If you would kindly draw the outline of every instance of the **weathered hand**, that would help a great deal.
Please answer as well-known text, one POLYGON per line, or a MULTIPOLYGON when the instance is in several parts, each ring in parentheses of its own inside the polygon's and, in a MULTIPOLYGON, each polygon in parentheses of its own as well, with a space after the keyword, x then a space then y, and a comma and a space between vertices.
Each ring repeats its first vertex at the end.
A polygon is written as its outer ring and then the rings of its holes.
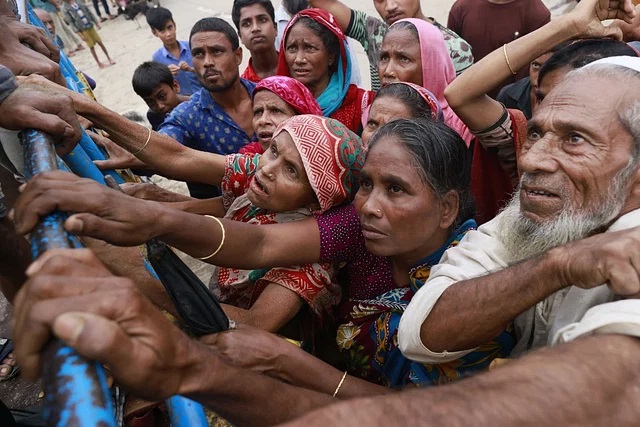
POLYGON ((276 378, 284 379, 281 363, 282 356, 292 351, 304 351, 284 339, 266 331, 246 326, 239 325, 237 329, 226 331, 221 333, 204 336, 199 340, 212 348, 229 364, 263 373, 276 378))
POLYGON ((622 20, 628 23, 632 23, 636 14, 632 0, 583 0, 566 16, 571 20, 582 38, 596 38, 611 37, 622 40, 622 31, 616 25, 606 26, 602 25, 602 21, 614 19, 622 20))
POLYGON ((47 93, 32 87, 21 85, 0 104, 0 126, 14 130, 33 128, 41 130, 51 135, 57 143, 56 150, 60 155, 68 154, 75 146, 81 137, 81 127, 75 112, 72 101, 69 97, 62 95, 47 93))
POLYGON ((58 64, 48 57, 22 44, 18 38, 14 34, 9 25, 5 19, 0 19, 0 32, 3 36, 3 40, 0 44, 0 63, 12 71, 15 76, 24 75, 39 74, 50 80, 62 85, 66 84, 58 64))
POLYGON ((109 158, 105 160, 98 160, 93 162, 100 170, 123 169, 147 169, 148 167, 145 163, 138 159, 132 154, 123 148, 120 147, 108 138, 93 132, 87 132, 94 142, 99 146, 103 148, 107 151, 109 158))
POLYGON ((122 190, 129 195, 140 199, 149 200, 160 202, 179 202, 193 200, 193 198, 167 190, 157 185, 149 183, 127 183, 121 185, 122 190))
POLYGON ((34 380, 41 372, 44 348, 53 334, 85 356, 107 365, 117 382, 134 394, 146 399, 157 400, 177 394, 195 368, 195 356, 209 353, 203 346, 191 340, 168 321, 136 288, 133 282, 128 279, 113 276, 88 249, 60 249, 45 254, 28 269, 29 278, 15 300, 13 329, 16 345, 15 353, 25 376, 34 380))
POLYGON ((60 61, 60 54, 59 49, 48 36, 43 29, 8 18, 0 18, 5 20, 10 30, 18 39, 22 43, 26 44, 34 50, 57 63, 60 61))
POLYGON ((551 251, 548 256, 559 257, 555 260, 559 265, 563 284, 576 286, 587 289, 607 284, 615 294, 626 297, 640 295, 640 227, 634 229, 601 234, 557 248, 551 251))
POLYGON ((35 227, 41 217, 55 210, 67 212, 79 212, 69 216, 64 225, 70 233, 97 238, 119 246, 134 246, 144 243, 153 237, 152 230, 158 222, 157 213, 164 209, 159 203, 137 199, 88 179, 80 178, 73 174, 60 171, 55 171, 40 174, 26 184, 22 193, 16 202, 13 214, 16 225, 16 230, 20 233, 27 233, 35 227))

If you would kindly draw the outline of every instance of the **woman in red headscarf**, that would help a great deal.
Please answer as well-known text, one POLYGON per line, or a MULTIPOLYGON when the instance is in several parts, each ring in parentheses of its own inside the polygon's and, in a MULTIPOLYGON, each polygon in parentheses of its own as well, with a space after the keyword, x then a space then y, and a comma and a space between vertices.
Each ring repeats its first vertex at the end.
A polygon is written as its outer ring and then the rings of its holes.
POLYGON ((316 99, 324 116, 333 118, 343 123, 353 132, 360 133, 362 128, 361 121, 362 113, 373 100, 373 92, 364 90, 350 83, 352 66, 348 50, 348 42, 332 14, 320 9, 306 9, 293 17, 284 32, 279 55, 278 75, 292 77, 305 85, 316 99))
POLYGON ((271 76, 260 81, 256 86, 252 94, 253 106, 253 127, 257 139, 238 150, 240 154, 262 154, 268 146, 276 128, 288 118, 301 114, 323 115, 317 102, 311 93, 303 84, 292 78, 284 76, 271 76))

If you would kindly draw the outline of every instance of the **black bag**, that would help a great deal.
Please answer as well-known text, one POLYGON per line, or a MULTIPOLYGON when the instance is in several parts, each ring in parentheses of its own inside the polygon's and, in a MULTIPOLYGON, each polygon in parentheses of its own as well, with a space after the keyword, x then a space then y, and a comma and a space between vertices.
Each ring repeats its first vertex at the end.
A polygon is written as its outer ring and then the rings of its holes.
POLYGON ((153 238, 147 244, 148 259, 173 302, 178 312, 188 327, 190 333, 196 336, 200 336, 224 331, 229 329, 229 320, 216 298, 202 282, 167 245, 153 238))

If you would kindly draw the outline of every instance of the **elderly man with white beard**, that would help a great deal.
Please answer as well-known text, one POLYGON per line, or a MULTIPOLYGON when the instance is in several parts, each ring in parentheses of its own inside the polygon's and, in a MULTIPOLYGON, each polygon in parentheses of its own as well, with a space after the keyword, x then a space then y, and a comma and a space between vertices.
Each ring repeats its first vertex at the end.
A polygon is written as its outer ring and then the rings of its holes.
POLYGON ((547 97, 528 125, 528 138, 517 158, 521 179, 512 201, 495 219, 469 234, 456 248, 450 249, 433 269, 429 281, 415 295, 400 323, 399 344, 405 356, 427 363, 440 363, 458 358, 495 336, 513 322, 517 340, 512 357, 535 348, 598 333, 616 333, 640 336, 640 300, 631 299, 640 295, 640 228, 640 188, 640 58, 618 57, 600 60, 570 73, 547 97))

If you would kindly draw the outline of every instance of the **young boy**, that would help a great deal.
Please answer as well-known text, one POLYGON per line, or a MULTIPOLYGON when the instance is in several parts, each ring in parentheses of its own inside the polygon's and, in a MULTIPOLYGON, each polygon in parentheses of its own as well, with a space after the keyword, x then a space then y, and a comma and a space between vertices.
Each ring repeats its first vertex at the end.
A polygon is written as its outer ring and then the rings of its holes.
POLYGON ((184 95, 180 95, 180 84, 174 78, 171 72, 167 66, 158 62, 149 61, 138 66, 134 73, 132 80, 133 89, 147 104, 149 108, 147 114, 147 118, 152 126, 153 131, 157 131, 160 126, 170 112, 183 101, 187 101, 189 97, 184 95))
POLYGON ((262 79, 276 74, 278 65, 278 53, 274 45, 277 34, 277 27, 275 21, 273 5, 270 0, 235 0, 232 9, 232 19, 235 25, 242 43, 249 51, 251 55, 248 65, 241 77, 257 83, 262 79))
POLYGON ((171 13, 168 9, 162 7, 158 7, 149 10, 146 15, 147 22, 151 28, 153 35, 159 38, 164 45, 152 55, 152 60, 167 65, 179 84, 181 95, 190 95, 202 89, 193 68, 192 58, 189 43, 186 41, 178 41, 176 38, 176 26, 171 13))
POLYGON ((99 45, 105 54, 110 65, 116 64, 110 57, 95 27, 100 28, 100 26, 96 19, 84 4, 77 3, 77 0, 65 0, 62 10, 65 22, 82 38, 89 48, 95 60, 100 68, 104 68, 109 65, 102 64, 97 56, 95 49, 95 44, 99 45))

